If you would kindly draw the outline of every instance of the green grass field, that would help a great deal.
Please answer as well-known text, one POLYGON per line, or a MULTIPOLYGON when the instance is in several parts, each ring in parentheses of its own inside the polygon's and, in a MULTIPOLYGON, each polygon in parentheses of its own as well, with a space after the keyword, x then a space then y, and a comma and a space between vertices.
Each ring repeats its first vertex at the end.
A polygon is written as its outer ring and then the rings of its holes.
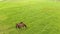
POLYGON ((60 2, 43 2, 39 1, 41 2, 37 1, 28 1, 22 2, 24 1, 20 2, 0 2, 0 34, 60 34, 60 2), (21 29, 19 30, 15 28, 16 23, 22 22, 20 21, 22 21, 26 24, 28 28, 26 29, 21 29))

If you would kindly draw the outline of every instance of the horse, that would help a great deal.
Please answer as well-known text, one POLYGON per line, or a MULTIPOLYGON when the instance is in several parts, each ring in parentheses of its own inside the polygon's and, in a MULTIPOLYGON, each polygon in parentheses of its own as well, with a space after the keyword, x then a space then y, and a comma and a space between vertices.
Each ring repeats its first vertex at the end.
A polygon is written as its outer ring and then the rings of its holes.
POLYGON ((19 22, 21 23, 16 24, 16 28, 20 28, 18 29, 22 28, 27 27, 23 22, 19 22))

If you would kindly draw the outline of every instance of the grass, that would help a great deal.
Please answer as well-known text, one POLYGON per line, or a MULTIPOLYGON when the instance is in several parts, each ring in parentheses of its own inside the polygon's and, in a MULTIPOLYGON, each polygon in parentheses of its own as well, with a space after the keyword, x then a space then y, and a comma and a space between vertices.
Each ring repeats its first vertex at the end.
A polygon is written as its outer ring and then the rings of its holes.
POLYGON ((12 3, 8 2, 7 3, 5 2, 6 3, 2 2, 0 4, 0 34, 60 34, 60 4, 59 6, 60 3, 58 2, 42 2, 34 1, 30 1, 28 2, 24 2, 16 3, 10 2, 12 3), (19 30, 15 28, 16 23, 22 22, 20 21, 22 21, 26 24, 28 28, 27 29, 23 29, 19 30))

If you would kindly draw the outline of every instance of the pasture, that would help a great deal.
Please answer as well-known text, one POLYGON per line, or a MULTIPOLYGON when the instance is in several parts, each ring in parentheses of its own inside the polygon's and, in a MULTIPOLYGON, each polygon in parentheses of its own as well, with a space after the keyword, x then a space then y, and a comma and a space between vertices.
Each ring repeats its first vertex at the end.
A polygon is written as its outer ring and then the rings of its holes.
POLYGON ((51 1, 52 2, 47 1, 49 2, 45 1, 46 2, 37 1, 23 1, 21 2, 0 2, 0 34, 60 34, 60 2, 53 2, 51 1), (25 23, 26 24, 28 28, 26 29, 21 29, 19 30, 15 28, 16 24, 17 23, 21 22, 21 21, 25 23))

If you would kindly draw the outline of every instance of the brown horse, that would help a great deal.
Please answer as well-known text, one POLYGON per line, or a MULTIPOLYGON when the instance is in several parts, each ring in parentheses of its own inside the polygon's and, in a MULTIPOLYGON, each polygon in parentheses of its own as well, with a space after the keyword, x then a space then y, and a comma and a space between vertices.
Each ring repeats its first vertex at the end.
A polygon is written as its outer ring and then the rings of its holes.
POLYGON ((21 23, 16 24, 16 28, 20 28, 27 27, 23 22, 19 22, 21 23))

